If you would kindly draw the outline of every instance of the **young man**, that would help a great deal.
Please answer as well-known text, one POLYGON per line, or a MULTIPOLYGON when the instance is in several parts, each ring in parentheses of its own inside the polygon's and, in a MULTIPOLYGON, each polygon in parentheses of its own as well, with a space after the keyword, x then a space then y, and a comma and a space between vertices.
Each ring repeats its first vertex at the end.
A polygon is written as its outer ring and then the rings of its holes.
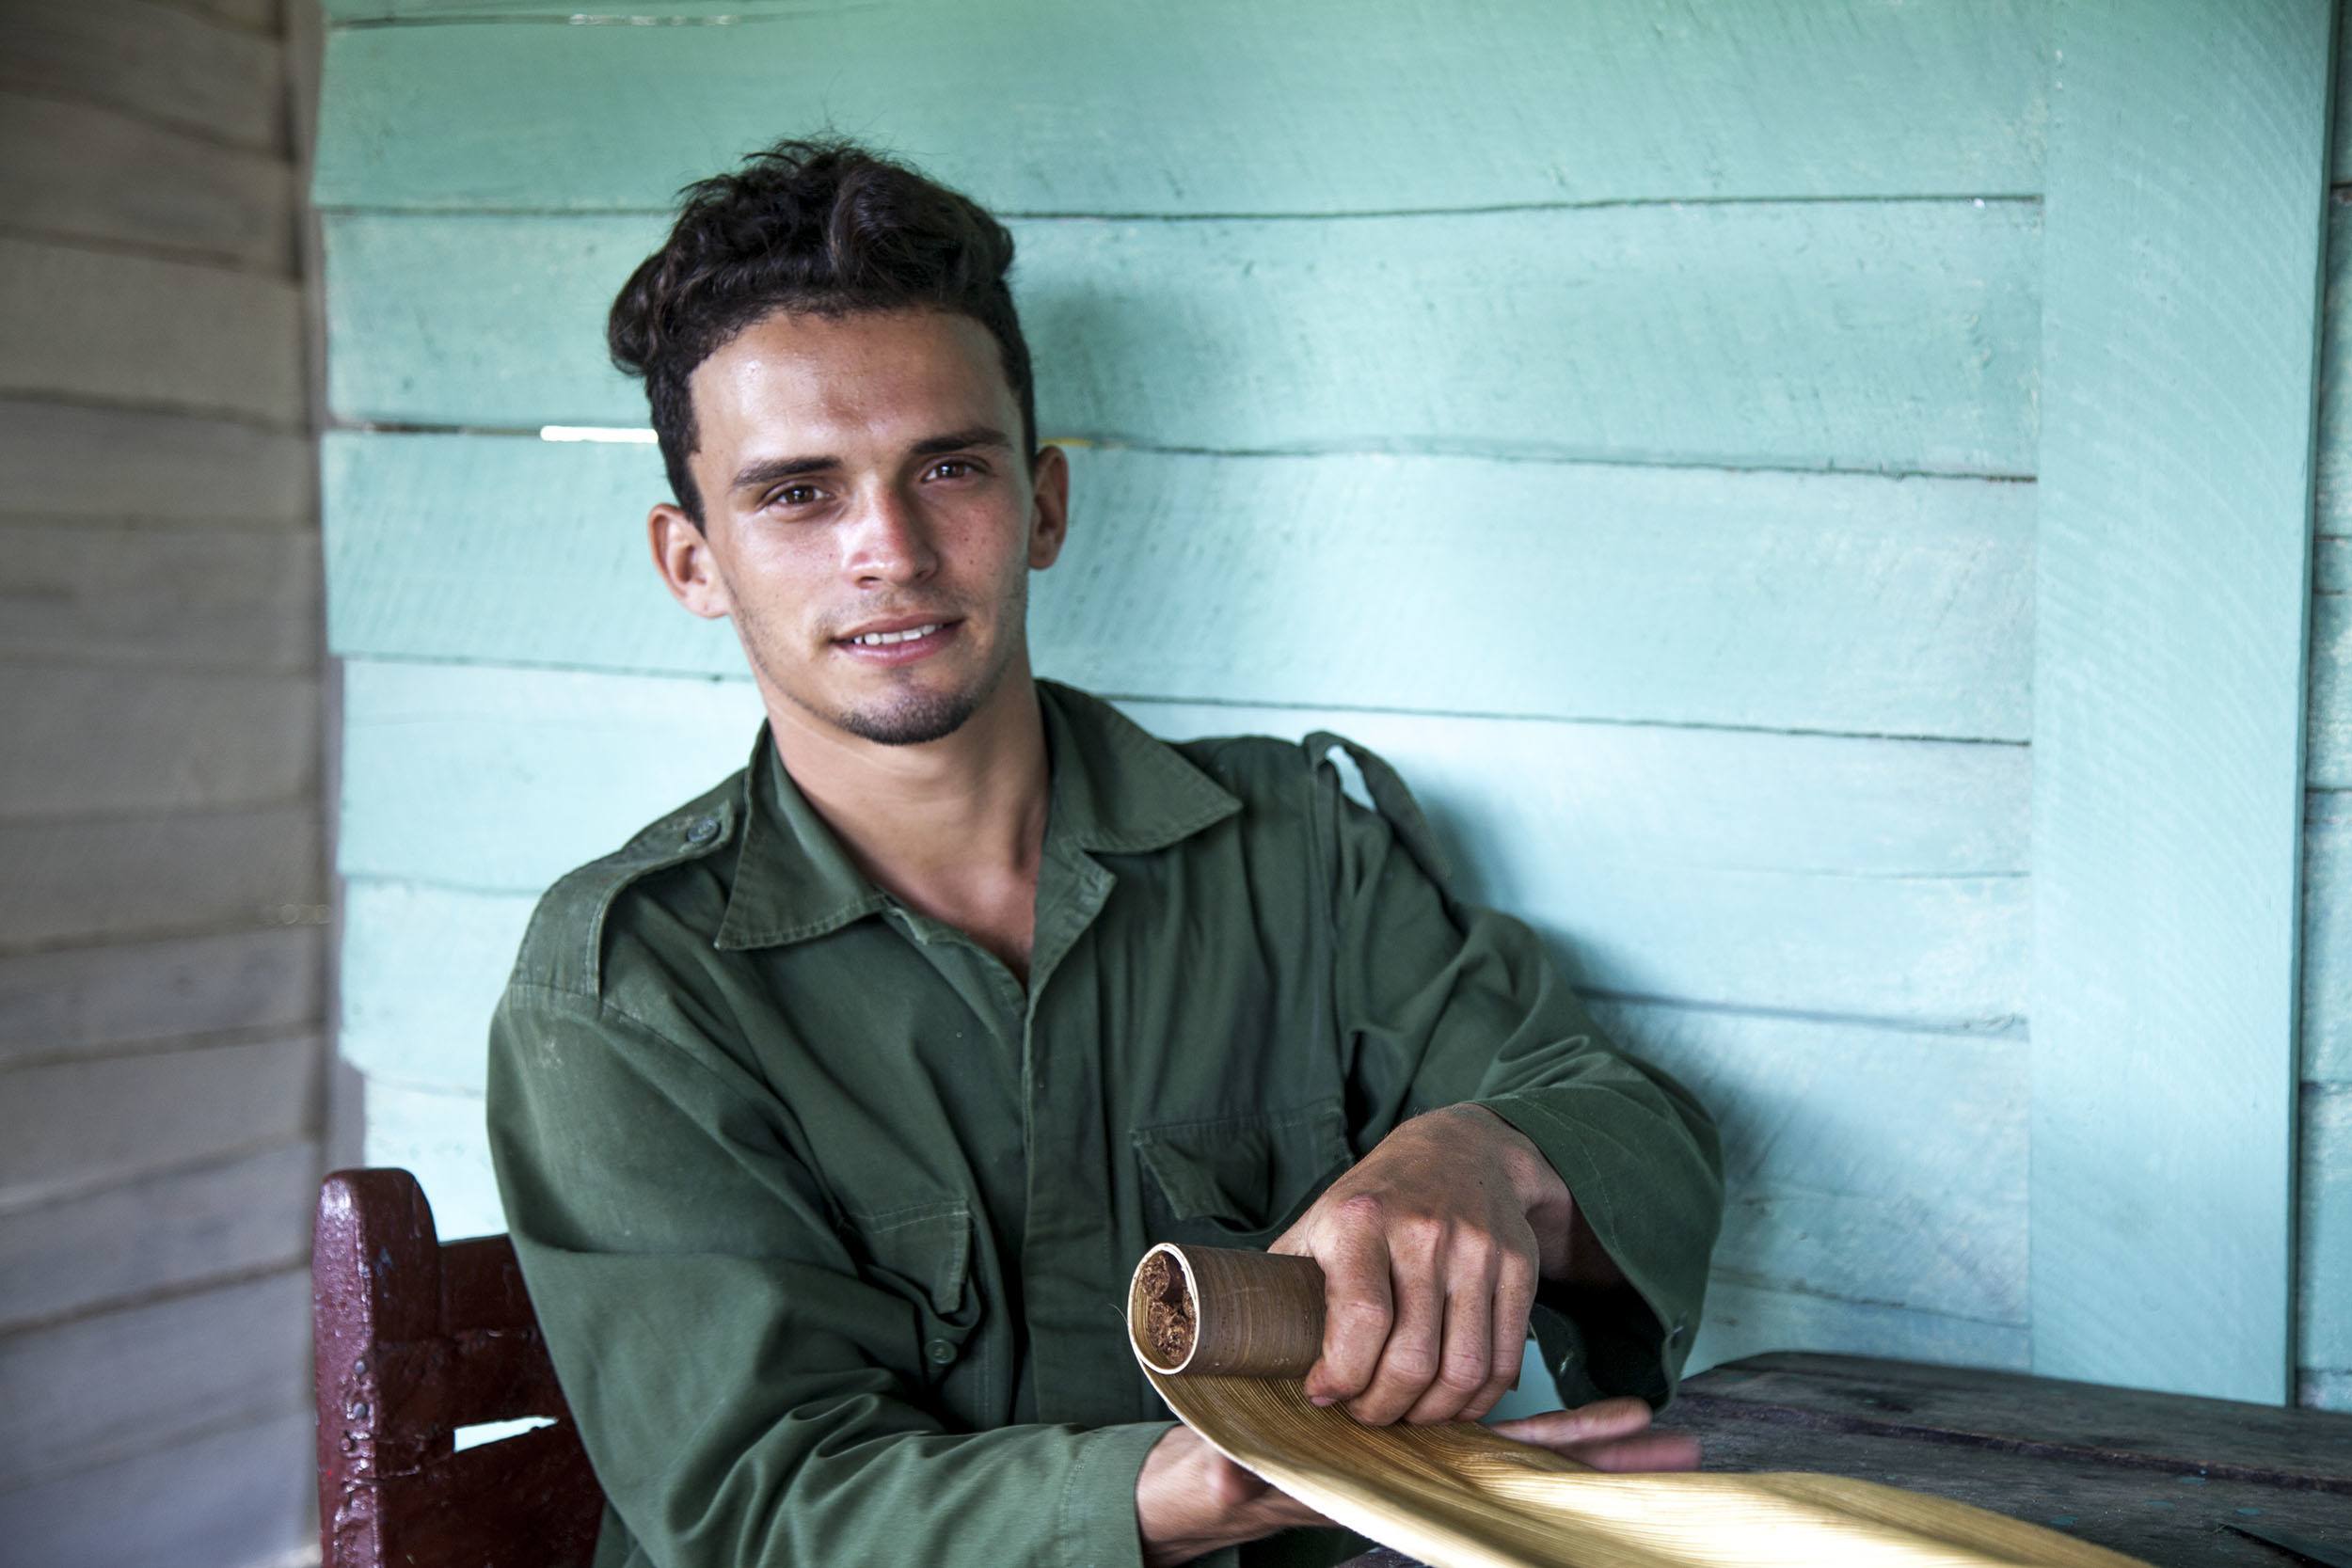
POLYGON ((649 518, 655 564, 688 610, 733 622, 768 714, 747 768, 557 884, 540 904, 491 1034, 489 1129, 510 1227, 570 1402, 611 1503, 598 1564, 1174 1563, 1252 1541, 1246 1561, 1331 1561, 1348 1544, 1168 1422, 1127 1350, 1120 1304, 1136 1259, 1165 1238, 1311 1255, 1327 1275, 1328 1334, 1307 1389, 1372 1423, 1481 1416, 1514 1381, 1530 1321, 1572 1410, 1510 1430, 1616 1465, 1689 1464, 1688 1445, 1638 1436, 1688 1352, 1720 1209, 1720 1159, 1705 1114, 1672 1082, 1608 1049, 1523 926, 1453 899, 1412 801, 1380 760, 1327 736, 1160 744, 1095 698, 1032 678, 1025 635, 1027 577, 1054 562, 1070 519, 1066 460, 1036 441, 1030 366, 1007 283, 1011 237, 970 201, 851 146, 787 143, 691 190, 668 242, 631 277, 611 314, 615 359, 644 379, 673 495, 649 518), (1332 755, 1345 748, 1378 809, 1350 803, 1332 755))

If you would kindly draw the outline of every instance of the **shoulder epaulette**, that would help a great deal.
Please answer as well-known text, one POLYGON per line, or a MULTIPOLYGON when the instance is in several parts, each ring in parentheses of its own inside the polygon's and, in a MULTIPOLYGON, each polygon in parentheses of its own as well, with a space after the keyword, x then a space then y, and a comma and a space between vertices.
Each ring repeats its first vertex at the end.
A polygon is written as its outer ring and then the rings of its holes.
POLYGON ((562 990, 598 995, 604 927, 608 911, 631 885, 659 871, 712 855, 733 844, 740 829, 744 775, 739 771, 703 795, 645 826, 615 851, 564 874, 540 898, 520 948, 516 976, 562 990))
POLYGON ((1306 736, 1299 744, 1313 763, 1339 775, 1343 790, 1359 780, 1373 808, 1384 818, 1425 874, 1441 889, 1450 889, 1454 872, 1449 859, 1405 782, 1383 757, 1343 736, 1319 731, 1306 736), (1358 779, 1346 777, 1351 767, 1358 779))

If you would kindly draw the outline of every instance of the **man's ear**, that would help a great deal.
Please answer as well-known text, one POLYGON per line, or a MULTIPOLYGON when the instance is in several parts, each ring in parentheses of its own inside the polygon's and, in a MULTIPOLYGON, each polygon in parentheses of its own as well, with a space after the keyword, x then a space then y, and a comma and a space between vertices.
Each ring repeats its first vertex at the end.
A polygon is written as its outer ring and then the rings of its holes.
POLYGON ((1065 452, 1051 445, 1041 448, 1033 467, 1034 499, 1032 508, 1028 559, 1032 569, 1043 569, 1055 563, 1066 539, 1069 518, 1069 469, 1065 452))
POLYGON ((730 613, 731 603, 702 528, 681 508, 668 501, 655 505, 648 516, 649 540, 656 566, 672 595, 690 611, 705 619, 724 618, 730 613))

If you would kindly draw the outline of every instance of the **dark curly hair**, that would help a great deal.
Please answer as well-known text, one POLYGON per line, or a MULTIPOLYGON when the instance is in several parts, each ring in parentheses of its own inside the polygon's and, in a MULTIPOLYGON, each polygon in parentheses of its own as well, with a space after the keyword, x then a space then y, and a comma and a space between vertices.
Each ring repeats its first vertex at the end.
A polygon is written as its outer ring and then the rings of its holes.
POLYGON ((932 307, 973 318, 994 337, 1022 415, 1024 440, 1034 458, 1036 436, 1031 362, 1007 279, 1015 253, 1012 235, 978 204, 904 165, 842 139, 787 139, 749 157, 739 168, 684 187, 678 216, 665 243, 635 269, 612 306, 606 333, 612 360, 624 372, 643 379, 667 474, 678 505, 700 526, 705 512, 687 460, 699 442, 688 379, 701 362, 760 317, 778 308, 829 316, 914 307, 932 307))

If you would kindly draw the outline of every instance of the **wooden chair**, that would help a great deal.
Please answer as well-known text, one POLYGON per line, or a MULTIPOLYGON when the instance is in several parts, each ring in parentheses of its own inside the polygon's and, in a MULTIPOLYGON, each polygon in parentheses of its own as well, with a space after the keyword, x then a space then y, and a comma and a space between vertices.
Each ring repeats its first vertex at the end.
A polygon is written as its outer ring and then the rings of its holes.
POLYGON ((508 1238, 493 1236, 440 1244, 424 1194, 406 1170, 342 1170, 325 1179, 317 1212, 311 1258, 322 1568, 585 1568, 592 1556, 604 1503, 559 1388, 508 1238), (453 1442, 459 1427, 528 1417, 550 1418, 554 1424, 458 1451, 453 1442))

